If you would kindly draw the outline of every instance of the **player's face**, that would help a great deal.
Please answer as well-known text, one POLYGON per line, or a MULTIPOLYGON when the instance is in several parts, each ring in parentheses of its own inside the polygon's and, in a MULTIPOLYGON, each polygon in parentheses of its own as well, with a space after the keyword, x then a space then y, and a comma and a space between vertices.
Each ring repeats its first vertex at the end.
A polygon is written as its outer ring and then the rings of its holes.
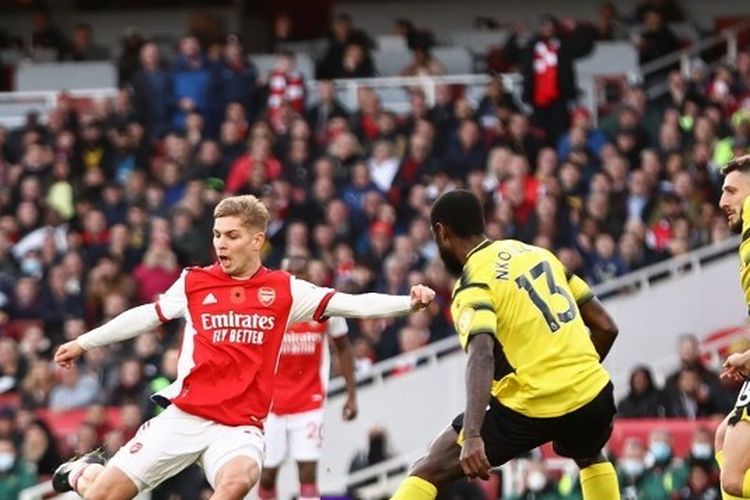
POLYGON ((453 276, 460 276, 463 269, 463 265, 453 253, 450 243, 450 236, 445 228, 441 223, 432 228, 441 258, 447 269, 453 276))
POLYGON ((265 235, 263 231, 251 229, 243 225, 239 217, 233 216, 215 218, 213 233, 213 243, 219 264, 225 273, 236 278, 248 278, 255 272, 260 260, 260 251, 265 241, 265 235))
POLYGON ((744 200, 750 193, 750 176, 740 171, 733 171, 726 175, 722 189, 722 195, 718 204, 727 217, 729 226, 732 231, 739 234, 742 228, 742 208, 744 200))

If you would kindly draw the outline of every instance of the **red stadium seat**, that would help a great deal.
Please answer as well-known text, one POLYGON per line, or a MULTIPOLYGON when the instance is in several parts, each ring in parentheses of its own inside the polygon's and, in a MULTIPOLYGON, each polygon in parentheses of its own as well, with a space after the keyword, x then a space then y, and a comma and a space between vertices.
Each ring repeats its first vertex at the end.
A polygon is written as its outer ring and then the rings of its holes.
MULTIPOLYGON (((615 457, 619 456, 624 442, 627 438, 634 437, 641 439, 644 443, 648 443, 649 434, 656 429, 668 430, 672 437, 673 452, 676 457, 684 457, 688 455, 690 450, 692 435, 697 428, 704 427, 714 431, 721 421, 717 419, 702 419, 698 420, 678 419, 618 419, 615 423, 614 429, 609 442, 609 453, 615 457)), ((551 443, 541 448, 542 453, 545 458, 557 457, 552 448, 551 443)))

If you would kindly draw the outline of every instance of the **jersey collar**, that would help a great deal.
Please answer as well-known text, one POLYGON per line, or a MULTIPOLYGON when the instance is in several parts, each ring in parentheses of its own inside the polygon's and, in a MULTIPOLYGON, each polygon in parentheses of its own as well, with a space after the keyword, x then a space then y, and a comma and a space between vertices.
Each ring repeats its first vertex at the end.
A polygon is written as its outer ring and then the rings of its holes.
POLYGON ((478 252, 482 250, 493 243, 492 242, 491 240, 485 238, 483 241, 476 246, 467 254, 466 259, 470 258, 473 254, 478 252))

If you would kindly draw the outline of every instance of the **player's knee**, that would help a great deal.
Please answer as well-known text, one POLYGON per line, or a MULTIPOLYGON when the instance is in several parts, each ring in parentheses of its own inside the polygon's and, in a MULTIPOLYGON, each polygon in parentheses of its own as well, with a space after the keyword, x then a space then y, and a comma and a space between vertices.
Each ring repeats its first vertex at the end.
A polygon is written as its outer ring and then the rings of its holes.
POLYGON ((721 487, 724 492, 730 495, 742 497, 743 495, 743 488, 744 474, 725 469, 721 471, 721 487))

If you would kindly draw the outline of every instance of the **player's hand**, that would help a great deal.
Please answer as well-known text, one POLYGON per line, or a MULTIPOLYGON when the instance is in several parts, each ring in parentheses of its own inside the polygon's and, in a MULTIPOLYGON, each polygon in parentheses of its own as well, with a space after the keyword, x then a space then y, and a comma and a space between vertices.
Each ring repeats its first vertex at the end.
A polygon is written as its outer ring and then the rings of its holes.
POLYGON ((428 287, 423 285, 416 285, 411 287, 410 294, 412 311, 418 311, 428 306, 435 298, 435 291, 428 287))
POLYGON ((357 402, 355 398, 347 398, 342 410, 342 417, 344 421, 349 421, 353 420, 357 417, 358 413, 358 406, 357 402))
POLYGON ((81 356, 86 351, 75 341, 69 341, 59 347, 54 356, 54 361, 60 366, 64 368, 70 368, 75 360, 81 356))
POLYGON ((460 457, 460 464, 465 475, 470 478, 474 478, 478 477, 482 479, 489 479, 491 466, 486 455, 483 441, 481 437, 475 436, 476 437, 465 438, 462 447, 460 457))
POLYGON ((748 360, 747 361, 745 353, 734 353, 727 358, 723 365, 722 373, 720 374, 720 378, 727 380, 740 381, 746 378, 747 374, 746 372, 748 360))

